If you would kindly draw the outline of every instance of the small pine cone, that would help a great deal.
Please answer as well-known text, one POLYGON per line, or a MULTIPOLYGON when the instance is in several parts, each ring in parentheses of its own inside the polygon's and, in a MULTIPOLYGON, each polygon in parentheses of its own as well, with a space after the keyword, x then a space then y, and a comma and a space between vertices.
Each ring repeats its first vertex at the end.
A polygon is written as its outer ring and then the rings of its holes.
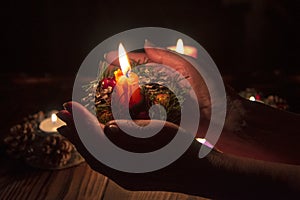
POLYGON ((286 100, 279 97, 275 95, 276 96, 271 95, 267 97, 264 102, 269 105, 278 109, 285 110, 286 110, 290 107, 289 106, 286 101, 286 100))
POLYGON ((18 158, 28 154, 27 149, 31 147, 33 142, 35 138, 35 132, 33 127, 31 123, 25 121, 23 125, 19 124, 14 126, 10 129, 10 131, 9 135, 4 138, 4 143, 6 144, 7 148, 7 153, 12 156, 18 158))
POLYGON ((63 153, 62 156, 61 160, 64 161, 68 162, 71 158, 71 154, 69 153, 63 153))
POLYGON ((61 167, 65 165, 69 160, 71 158, 71 154, 74 148, 73 144, 72 144, 65 138, 59 135, 48 135, 45 139, 43 145, 44 147, 42 153, 43 151, 44 156, 43 161, 44 165, 54 167, 61 167))
POLYGON ((67 140, 65 139, 61 141, 59 145, 59 149, 63 152, 72 152, 73 150, 73 144, 72 144, 67 140))
POLYGON ((66 153, 62 154, 63 153, 60 153, 56 154, 57 155, 51 157, 49 160, 51 162, 47 163, 55 167, 60 167, 64 165, 70 160, 71 156, 71 154, 70 153, 66 153))
POLYGON ((102 123, 103 124, 107 123, 109 121, 113 120, 113 116, 111 111, 109 110, 102 110, 101 112, 97 112, 97 115, 98 121, 102 123))
POLYGON ((62 153, 58 155, 56 159, 53 160, 53 164, 57 165, 55 166, 61 167, 67 164, 70 160, 72 156, 71 153, 62 153))
POLYGON ((45 145, 42 150, 42 152, 48 155, 52 153, 52 149, 51 149, 50 145, 45 145))
POLYGON ((10 134, 11 136, 15 136, 19 135, 22 128, 22 125, 20 124, 18 124, 14 126, 10 129, 10 134))
POLYGON ((61 136, 60 138, 60 136, 52 135, 48 135, 45 140, 44 145, 48 145, 52 148, 53 147, 54 149, 56 145, 59 144, 61 136))

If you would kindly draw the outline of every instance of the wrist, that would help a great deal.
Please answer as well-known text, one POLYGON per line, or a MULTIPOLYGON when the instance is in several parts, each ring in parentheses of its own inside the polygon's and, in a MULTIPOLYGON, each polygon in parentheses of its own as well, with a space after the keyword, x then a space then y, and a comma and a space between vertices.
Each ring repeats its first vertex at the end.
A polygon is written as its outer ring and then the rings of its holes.
POLYGON ((233 156, 213 151, 205 158, 195 162, 196 170, 198 167, 197 173, 189 173, 191 180, 194 180, 187 185, 187 191, 191 194, 210 198, 243 199, 254 199, 258 198, 283 197, 287 198, 295 195, 299 195, 300 191, 297 187, 300 183, 300 168, 292 165, 280 164, 249 159, 233 156))

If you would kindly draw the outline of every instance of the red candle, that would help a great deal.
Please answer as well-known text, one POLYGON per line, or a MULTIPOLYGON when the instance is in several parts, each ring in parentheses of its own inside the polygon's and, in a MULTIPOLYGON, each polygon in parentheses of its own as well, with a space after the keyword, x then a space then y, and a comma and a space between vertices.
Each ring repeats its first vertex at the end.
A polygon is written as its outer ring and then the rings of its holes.
POLYGON ((129 102, 129 108, 130 108, 142 101, 142 96, 140 92, 140 88, 138 82, 138 77, 136 73, 131 72, 131 67, 125 50, 122 44, 120 42, 119 49, 119 60, 121 69, 118 69, 118 70, 114 72, 116 82, 117 82, 116 92, 119 99, 119 104, 124 104, 129 102))

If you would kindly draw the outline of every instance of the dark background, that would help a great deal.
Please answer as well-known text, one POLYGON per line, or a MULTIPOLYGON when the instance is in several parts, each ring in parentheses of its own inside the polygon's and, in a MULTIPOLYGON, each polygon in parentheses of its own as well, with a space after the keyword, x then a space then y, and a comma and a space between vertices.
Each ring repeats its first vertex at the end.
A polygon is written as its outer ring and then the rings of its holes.
POLYGON ((124 1, 111 0, 107 1, 57 1, 47 0, 39 1, 29 0, 27 1, 7 1, 1 2, 1 17, 2 21, 1 32, 1 80, 4 97, 12 94, 9 84, 13 84, 16 91, 24 90, 19 87, 28 84, 28 79, 35 77, 43 78, 60 77, 60 84, 69 83, 71 88, 72 80, 85 56, 97 45, 107 38, 117 33, 133 28, 148 26, 154 26, 174 29, 192 37, 206 49, 214 60, 222 73, 226 81, 239 91, 249 87, 254 87, 268 94, 277 94, 287 99, 291 106, 292 111, 298 112, 300 99, 300 75, 298 54, 299 34, 297 20, 297 0, 218 0, 196 1, 124 1), (7 77, 14 78, 10 83, 6 81, 7 77))
POLYGON ((297 30, 296 11, 297 1, 269 0, 218 0, 200 1, 138 1, 134 2, 110 0, 112 1, 54 1, 50 0, 38 1, 28 0, 30 1, 5 1, 2 5, 1 13, 3 38, 2 49, 2 64, 9 67, 2 68, 7 72, 46 73, 44 72, 59 73, 64 72, 74 73, 90 50, 105 39, 115 34, 128 29, 146 26, 156 26, 174 29, 189 35, 200 43, 210 54, 220 68, 225 72, 262 70, 273 69, 281 70, 291 73, 296 71, 299 64, 297 57, 297 40, 298 34, 297 30))

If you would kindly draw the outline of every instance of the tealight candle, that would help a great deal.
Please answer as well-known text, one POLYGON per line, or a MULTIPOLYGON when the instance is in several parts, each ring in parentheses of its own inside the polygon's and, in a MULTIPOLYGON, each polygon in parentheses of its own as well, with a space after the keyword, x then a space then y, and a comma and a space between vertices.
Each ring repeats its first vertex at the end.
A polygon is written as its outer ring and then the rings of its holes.
POLYGON ((129 63, 128 56, 127 58, 126 52, 122 44, 120 42, 119 49, 119 59, 121 70, 119 68, 118 70, 114 72, 116 83, 117 81, 117 86, 115 87, 119 100, 120 104, 129 103, 129 107, 131 107, 136 104, 140 102, 142 98, 140 93, 140 89, 138 83, 138 77, 136 73, 131 72, 131 67, 129 63))
POLYGON ((213 145, 208 142, 205 138, 196 138, 197 141, 202 144, 207 146, 208 147, 213 148, 213 145))
POLYGON ((254 97, 256 96, 250 96, 249 99, 250 101, 261 102, 259 103, 263 103, 265 102, 261 101, 259 96, 254 97))
POLYGON ((57 132, 57 128, 62 127, 60 126, 66 125, 63 121, 58 118, 57 117, 55 113, 53 113, 50 118, 47 118, 42 121, 39 126, 39 128, 43 131, 47 133, 52 133, 57 132))
POLYGON ((249 99, 251 101, 256 101, 255 97, 254 96, 250 96, 249 99))
POLYGON ((197 58, 197 48, 196 48, 192 46, 184 46, 182 39, 178 39, 177 44, 178 45, 174 46, 166 47, 169 49, 177 52, 178 53, 190 56, 196 58, 197 58))

